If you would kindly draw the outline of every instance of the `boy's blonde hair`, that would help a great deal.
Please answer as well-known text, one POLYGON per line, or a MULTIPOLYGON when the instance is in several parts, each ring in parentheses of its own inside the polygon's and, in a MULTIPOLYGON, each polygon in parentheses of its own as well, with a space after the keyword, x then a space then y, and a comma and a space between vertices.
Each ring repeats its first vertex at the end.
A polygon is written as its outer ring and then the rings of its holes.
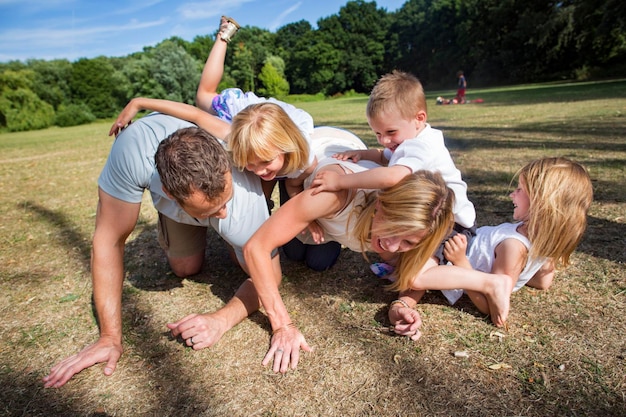
POLYGON ((593 190, 589 175, 584 167, 578 163, 562 157, 552 157, 535 160, 524 167, 515 175, 523 180, 522 184, 530 200, 527 228, 528 238, 531 243, 531 247, 529 255, 531 258, 542 257, 553 259, 557 267, 564 267, 568 265, 570 256, 581 240, 587 224, 587 214, 593 199, 593 190))
POLYGON ((422 110, 426 112, 427 108, 425 94, 421 82, 413 75, 402 71, 394 70, 394 71, 381 77, 373 88, 368 101, 366 109, 366 115, 368 119, 379 117, 381 114, 391 112, 400 114, 403 119, 413 119, 418 111, 422 110))
POLYGON ((390 290, 402 291, 410 288, 412 282, 419 273, 429 258, 433 256, 437 248, 451 231, 454 224, 453 206, 454 202, 454 194, 447 186, 440 173, 421 170, 408 176, 392 187, 369 194, 364 204, 358 208, 360 211, 353 232, 360 240, 363 254, 371 243, 372 220, 376 211, 380 209, 384 222, 378 231, 381 236, 406 235, 414 234, 421 238, 416 247, 409 251, 401 253, 394 274, 397 278, 395 282, 389 286, 390 290))
POLYGON ((267 102, 248 106, 234 117, 227 142, 235 166, 242 170, 252 161, 258 158, 262 161, 270 161, 277 156, 277 150, 285 155, 285 161, 279 175, 285 175, 308 167, 310 150, 307 142, 302 133, 285 111, 277 104, 267 102))

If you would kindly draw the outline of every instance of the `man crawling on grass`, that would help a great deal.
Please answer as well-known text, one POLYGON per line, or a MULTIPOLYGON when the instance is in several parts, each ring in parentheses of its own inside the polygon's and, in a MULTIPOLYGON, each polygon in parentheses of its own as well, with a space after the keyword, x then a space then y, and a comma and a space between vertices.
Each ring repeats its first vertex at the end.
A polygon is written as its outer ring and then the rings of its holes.
MULTIPOLYGON (((269 216, 259 177, 247 171, 240 171, 232 167, 226 150, 215 137, 185 121, 161 114, 151 114, 131 124, 117 136, 99 180, 99 196, 91 262, 94 304, 100 329, 99 339, 79 352, 59 362, 43 380, 45 387, 61 387, 77 373, 98 363, 105 363, 104 374, 108 376, 114 372, 122 352, 122 288, 124 276, 123 260, 126 240, 135 227, 138 219, 143 192, 149 190, 158 213, 158 240, 174 273, 181 278, 199 273, 204 262, 207 229, 211 226, 231 246, 241 266, 246 270, 242 247, 269 216)), ((249 278, 240 287, 232 299, 221 309, 213 313, 193 314, 167 326, 175 337, 181 337, 187 345, 197 350, 211 346, 219 340, 223 334, 259 308, 258 295, 249 278)), ((276 252, 272 259, 273 275, 279 283, 281 278, 279 258, 276 252)))

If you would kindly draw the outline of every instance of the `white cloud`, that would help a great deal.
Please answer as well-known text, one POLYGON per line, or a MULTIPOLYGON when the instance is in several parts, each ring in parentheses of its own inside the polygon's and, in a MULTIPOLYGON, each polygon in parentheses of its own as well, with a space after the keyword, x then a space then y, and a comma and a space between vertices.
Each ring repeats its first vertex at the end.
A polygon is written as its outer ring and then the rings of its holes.
POLYGON ((162 25, 166 23, 167 19, 160 19, 155 21, 145 22, 132 21, 128 24, 79 28, 75 29, 63 29, 59 30, 51 29, 16 29, 5 31, 0 34, 0 43, 4 44, 3 49, 20 49, 22 44, 29 44, 31 48, 35 47, 57 47, 64 44, 89 44, 93 42, 94 38, 104 38, 109 36, 113 33, 117 35, 121 32, 129 32, 162 25))
POLYGON ((302 4, 302 2, 298 2, 280 14, 274 19, 270 25, 269 30, 273 32, 274 31, 278 28, 282 26, 286 19, 288 15, 294 12, 298 9, 299 9, 302 4))

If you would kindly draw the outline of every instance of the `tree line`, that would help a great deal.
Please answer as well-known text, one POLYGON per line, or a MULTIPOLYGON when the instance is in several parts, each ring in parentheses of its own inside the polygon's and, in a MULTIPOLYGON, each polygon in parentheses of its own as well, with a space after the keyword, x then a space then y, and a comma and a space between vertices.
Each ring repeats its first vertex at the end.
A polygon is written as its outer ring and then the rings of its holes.
MULTIPOLYGON (((626 72, 626 3, 622 0, 571 0, 567 1, 521 0, 409 0, 394 13, 378 7, 375 1, 353 0, 346 3, 337 14, 318 20, 316 29, 304 20, 282 26, 274 32, 256 27, 243 26, 229 45, 221 88, 236 87, 266 96, 283 97, 289 94, 307 94, 325 97, 353 93, 368 93, 381 75, 396 68, 415 74, 428 89, 454 88, 456 71, 462 69, 474 87, 558 80, 582 80, 623 76, 626 72)), ((168 99, 193 104, 201 71, 217 33, 195 37, 191 43, 175 36, 125 57, 82 58, 72 62, 63 59, 46 61, 37 59, 0 63, 0 130, 17 131, 44 128, 53 125, 68 126, 114 116, 132 97, 143 96, 168 99)))

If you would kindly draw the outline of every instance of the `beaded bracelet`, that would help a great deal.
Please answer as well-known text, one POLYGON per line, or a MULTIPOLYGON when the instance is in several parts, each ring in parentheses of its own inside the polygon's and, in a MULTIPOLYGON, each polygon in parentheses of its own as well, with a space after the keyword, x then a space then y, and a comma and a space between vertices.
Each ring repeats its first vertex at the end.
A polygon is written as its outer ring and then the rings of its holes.
POLYGON ((400 299, 396 299, 390 303, 390 307, 391 307, 395 304, 400 304, 404 307, 411 309, 411 307, 404 301, 400 299))
POLYGON ((290 328, 295 328, 296 326, 291 322, 277 329, 272 331, 272 335, 274 335, 284 330, 286 330, 290 328))

